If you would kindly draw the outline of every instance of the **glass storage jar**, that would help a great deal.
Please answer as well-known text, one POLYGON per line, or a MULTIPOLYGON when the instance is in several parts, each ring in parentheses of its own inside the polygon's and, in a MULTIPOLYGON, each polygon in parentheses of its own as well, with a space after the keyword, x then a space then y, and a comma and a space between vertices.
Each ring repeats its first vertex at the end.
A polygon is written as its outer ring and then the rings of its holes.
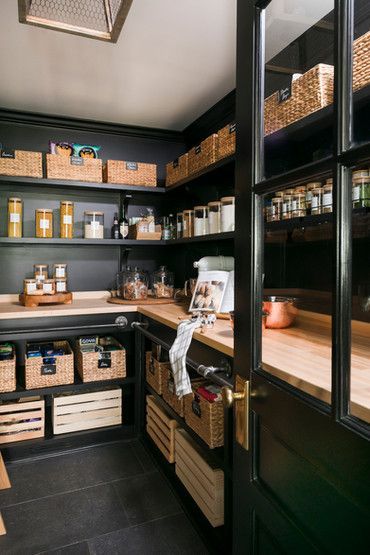
POLYGON ((53 277, 56 278, 67 278, 67 264, 63 263, 57 263, 53 265, 53 277))
POLYGON ((49 295, 54 295, 55 293, 55 280, 53 279, 45 279, 42 285, 43 293, 49 295))
POLYGON ((69 239, 73 238, 74 211, 74 206, 73 202, 69 201, 61 201, 60 206, 60 237, 63 238, 69 239))
POLYGON ((289 219, 292 217, 291 213, 292 207, 292 203, 293 195, 291 194, 285 194, 283 198, 282 211, 282 219, 285 220, 289 219))
POLYGON ((209 234, 217 234, 221 232, 221 206, 222 206, 220 201, 213 201, 208 203, 209 215, 208 214, 209 226, 209 234))
POLYGON ((322 204, 322 198, 323 188, 319 187, 312 190, 311 207, 311 214, 313 215, 317 215, 321 214, 322 204))
POLYGON ((181 212, 176 214, 176 238, 179 239, 183 237, 183 213, 181 212))
POLYGON ((369 170, 366 168, 361 168, 363 169, 358 169, 353 171, 352 174, 352 178, 364 177, 368 177, 369 175, 369 170))
POLYGON ((37 294, 37 286, 36 279, 32 278, 33 279, 24 279, 24 284, 23 291, 25 295, 33 295, 37 294))
POLYGON ((84 223, 84 233, 85 239, 104 239, 104 213, 99 211, 86 211, 84 215, 85 216, 84 223))
POLYGON ((329 178, 323 188, 322 201, 322 208, 321 212, 324 213, 331 213, 332 211, 332 198, 333 180, 329 178))
POLYGON ((221 198, 221 232, 231 232, 235 230, 235 197, 231 196, 229 197, 225 197, 221 198))
POLYGON ((168 271, 166 266, 161 266, 157 271, 153 273, 153 296, 156 298, 173 298, 174 294, 174 275, 172 272, 168 271))
POLYGON ((306 196, 305 192, 297 192, 292 196, 291 213, 292 218, 297 217, 302 217, 306 215, 306 196))
POLYGON ((55 289, 56 293, 66 293, 67 291, 67 279, 62 277, 59 277, 55 278, 55 289))
POLYGON ((282 219, 282 214, 283 198, 281 197, 273 197, 272 199, 271 208, 270 221, 278 221, 282 219))
POLYGON ((312 194, 313 190, 319 188, 322 186, 321 182, 311 182, 306 185, 306 212, 308 215, 311 214, 312 194))
POLYGON ((22 200, 19 198, 13 197, 8 199, 8 237, 17 238, 22 238, 22 217, 23 211, 22 200))
POLYGON ((53 238, 53 209, 36 209, 36 238, 53 238))
POLYGON ((129 300, 138 300, 147 299, 148 295, 148 278, 146 272, 145 272, 136 268, 132 271, 127 272, 125 276, 124 289, 124 299, 129 300))
POLYGON ((45 264, 35 264, 34 267, 34 277, 36 281, 37 287, 38 289, 42 289, 42 285, 45 280, 48 279, 49 275, 49 266, 45 264))
POLYGON ((183 237, 186 238, 190 238, 194 236, 194 210, 185 210, 183 213, 183 237))
POLYGON ((201 236, 209 234, 209 211, 208 206, 194 206, 194 236, 201 236))
POLYGON ((352 179, 352 198, 353 208, 370 208, 370 176, 365 177, 356 177, 352 179))

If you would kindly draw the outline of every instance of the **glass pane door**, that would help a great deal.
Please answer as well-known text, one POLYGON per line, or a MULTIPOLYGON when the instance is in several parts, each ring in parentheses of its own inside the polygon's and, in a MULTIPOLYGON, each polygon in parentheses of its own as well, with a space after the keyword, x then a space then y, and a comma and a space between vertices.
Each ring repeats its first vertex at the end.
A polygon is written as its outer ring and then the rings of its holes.
POLYGON ((370 126, 370 104, 369 100, 370 92, 370 4, 369 0, 354 0, 354 32, 353 55, 353 72, 354 134, 354 142, 357 144, 370 141, 369 124, 370 126))

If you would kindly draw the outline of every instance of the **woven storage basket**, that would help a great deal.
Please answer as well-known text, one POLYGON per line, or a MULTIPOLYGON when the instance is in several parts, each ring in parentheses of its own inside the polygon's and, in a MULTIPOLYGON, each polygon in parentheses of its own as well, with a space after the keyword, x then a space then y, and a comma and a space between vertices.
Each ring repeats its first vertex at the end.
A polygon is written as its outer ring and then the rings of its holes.
MULTIPOLYGON (((163 398, 170 407, 178 414, 182 417, 184 417, 184 397, 179 399, 176 393, 172 372, 170 368, 166 368, 162 370, 162 394, 163 398)), ((204 381, 199 379, 192 380, 193 387, 200 384, 204 381)))
POLYGON ((0 393, 7 392, 16 391, 16 356, 13 347, 13 358, 9 360, 0 361, 0 393))
POLYGON ((354 41, 353 50, 353 88, 355 91, 364 87, 370 83, 370 31, 354 41))
POLYGON ((221 129, 218 133, 218 160, 232 155, 235 153, 236 145, 236 123, 231 123, 221 129))
POLYGON ((78 181, 94 182, 101 183, 102 181, 102 161, 98 159, 78 158, 52 154, 46 154, 46 168, 47 178, 52 179, 79 180, 78 181))
MULTIPOLYGON (((222 447, 224 443, 224 412, 222 400, 216 401, 212 403, 196 393, 195 389, 201 385, 199 382, 192 386, 193 392, 184 397, 184 403, 185 421, 203 440, 210 448, 222 447)), ((203 382, 204 386, 208 382, 203 382)))
POLYGON ((83 382, 90 382, 116 379, 126 377, 126 351, 122 345, 112 337, 112 343, 120 348, 121 350, 104 353, 94 352, 89 353, 85 352, 82 352, 78 345, 76 347, 76 360, 78 372, 83 382))
POLYGON ((218 144, 218 134, 213 134, 194 147, 189 151, 188 156, 188 165, 189 175, 197 172, 216 162, 217 158, 218 144))
POLYGON ((166 186, 169 187, 184 179, 188 176, 188 153, 186 153, 181 156, 172 162, 168 163, 166 166, 166 186))
POLYGON ((314 112, 332 104, 333 100, 334 69, 332 65, 318 64, 292 83, 291 96, 285 100, 279 102, 279 93, 276 92, 265 100, 264 108, 265 126, 265 136, 273 133, 305 117, 314 112))
POLYGON ((42 178, 43 176, 42 161, 42 153, 29 151, 15 150, 14 153, 14 158, 0 158, 0 175, 29 177, 42 178))
POLYGON ((55 358, 55 364, 46 364, 43 358, 39 357, 32 358, 26 358, 25 365, 25 389, 31 389, 49 387, 74 383, 74 356, 69 344, 67 341, 56 341, 52 343, 55 349, 59 348, 63 348, 67 354, 60 356, 45 358, 55 358))
POLYGON ((175 430, 178 425, 176 421, 169 416, 166 412, 155 400, 154 396, 146 396, 146 430, 148 434, 169 463, 175 463, 175 430))
POLYGON ((106 183, 121 184, 139 186, 156 187, 157 183, 157 168, 156 164, 152 164, 135 162, 111 160, 107 160, 103 170, 104 180, 106 183))
POLYGON ((154 358, 151 352, 146 352, 146 380, 151 387, 160 395, 162 395, 164 378, 164 372, 170 369, 170 362, 160 362, 154 358))

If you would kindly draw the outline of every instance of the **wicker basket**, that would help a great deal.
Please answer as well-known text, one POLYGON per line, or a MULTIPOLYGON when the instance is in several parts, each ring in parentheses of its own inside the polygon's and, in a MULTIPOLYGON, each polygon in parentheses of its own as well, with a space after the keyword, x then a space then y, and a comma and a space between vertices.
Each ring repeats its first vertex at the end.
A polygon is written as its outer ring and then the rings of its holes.
POLYGON ((236 149, 236 123, 231 123, 226 126, 219 131, 218 132, 218 159, 221 159, 230 156, 234 154, 236 149))
POLYGON ((126 377, 126 352, 123 346, 112 337, 110 341, 121 349, 117 351, 105 352, 83 352, 78 345, 76 348, 76 360, 78 372, 83 382, 90 382, 116 379, 126 377))
POLYGON ((61 348, 65 350, 66 354, 62 356, 50 357, 46 359, 55 358, 55 364, 48 364, 42 357, 26 358, 25 365, 25 389, 31 389, 49 387, 74 383, 74 357, 68 341, 55 341, 53 344, 54 349, 61 348))
MULTIPOLYGON (((175 386, 172 372, 170 368, 166 369, 166 368, 162 370, 162 394, 163 398, 170 407, 178 414, 182 417, 184 417, 184 396, 180 400, 176 394, 175 386)), ((194 388, 200 385, 204 381, 198 378, 191 381, 194 388)))
POLYGON ((5 158, 0 157, 0 175, 43 178, 42 159, 42 153, 29 151, 15 150, 14 153, 14 158, 5 157, 5 158))
POLYGON ((151 352, 146 352, 146 380, 151 387, 160 395, 162 395, 163 387, 165 372, 170 370, 170 362, 160 362, 154 358, 151 352))
MULTIPOLYGON (((210 448, 222 447, 224 443, 224 412, 222 400, 210 402, 196 393, 196 389, 201 384, 199 383, 192 385, 193 393, 184 397, 184 403, 185 421, 203 440, 210 448)), ((203 382, 204 386, 208 382, 203 382)))
POLYGON ((52 179, 77 180, 80 181, 102 183, 102 161, 99 159, 93 159, 74 157, 69 157, 53 154, 46 154, 46 168, 47 178, 52 179))
POLYGON ((116 184, 121 184, 138 186, 157 187, 157 168, 156 164, 152 164, 135 162, 111 160, 107 160, 103 170, 104 182, 116 184))
POLYGON ((0 361, 0 393, 15 391, 16 389, 16 357, 15 352, 13 346, 13 358, 9 360, 0 361))
POLYGON ((184 179, 188 176, 188 153, 186 153, 181 156, 172 162, 168 163, 166 166, 166 186, 169 187, 184 179))
POLYGON ((370 83, 370 31, 354 41, 353 50, 353 88, 355 91, 364 87, 370 83))
POLYGON ((189 151, 188 156, 188 163, 189 175, 198 172, 212 164, 217 161, 218 141, 218 134, 213 134, 194 147, 189 151))
POLYGON ((291 95, 285 100, 279 101, 280 94, 276 92, 265 100, 264 108, 265 114, 265 136, 273 133, 305 117, 314 112, 332 104, 333 100, 334 69, 332 65, 318 64, 292 83, 291 95))

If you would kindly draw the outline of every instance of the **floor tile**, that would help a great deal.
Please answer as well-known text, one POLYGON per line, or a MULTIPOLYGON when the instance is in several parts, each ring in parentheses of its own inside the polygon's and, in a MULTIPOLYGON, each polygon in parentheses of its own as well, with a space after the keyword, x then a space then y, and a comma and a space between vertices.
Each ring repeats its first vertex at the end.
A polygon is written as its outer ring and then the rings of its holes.
MULTIPOLYGON (((7 531, 7 535, 0 538, 0 555, 30 555, 68 545, 101 535, 128 526, 128 521, 113 485, 101 485, 70 493, 62 494, 5 508, 2 513, 7 531)), ((37 475, 38 480, 42 480, 42 475, 37 475)), ((64 472, 68 474, 67 467, 64 472)))
POLYGON ((142 444, 138 441, 132 443, 132 447, 144 470, 148 472, 155 470, 157 467, 155 461, 149 453, 142 444))
POLYGON ((114 532, 89 541, 91 555, 128 555, 132 554, 149 555, 205 555, 209 553, 202 542, 185 515, 182 514, 160 519, 127 529, 114 532))
POLYGON ((82 542, 84 543, 79 543, 75 544, 49 551, 44 551, 36 555, 90 555, 90 551, 87 542, 82 542))

